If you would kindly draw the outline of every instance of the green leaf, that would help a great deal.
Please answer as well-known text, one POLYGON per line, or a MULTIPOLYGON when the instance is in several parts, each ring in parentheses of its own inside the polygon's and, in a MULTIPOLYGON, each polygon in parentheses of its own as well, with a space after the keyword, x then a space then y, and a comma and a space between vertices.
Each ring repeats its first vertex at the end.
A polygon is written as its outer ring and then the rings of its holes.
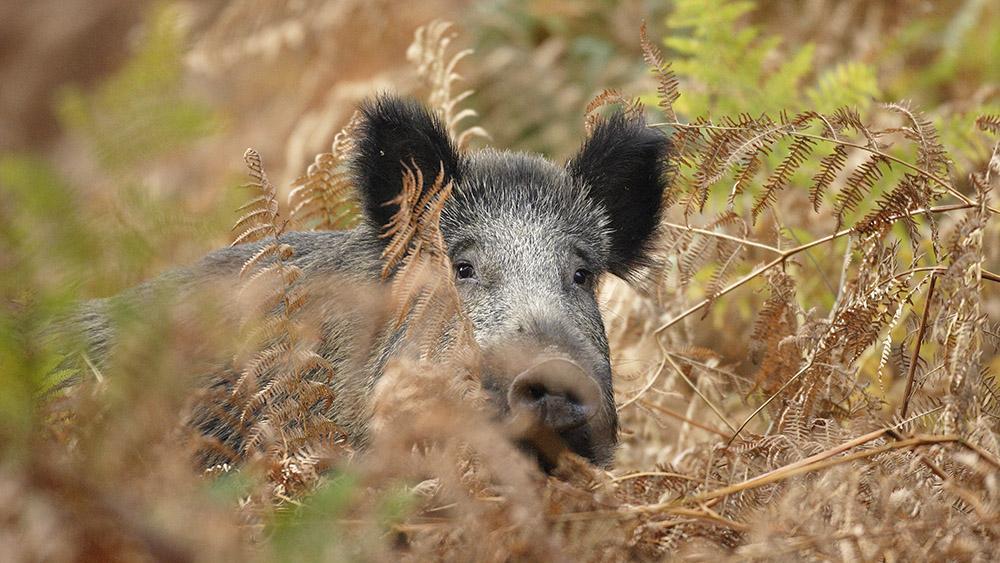
POLYGON ((844 106, 855 107, 864 112, 871 104, 872 100, 880 97, 881 95, 874 69, 868 65, 853 61, 838 65, 820 76, 815 86, 807 90, 806 96, 813 109, 822 113, 828 113, 844 106))

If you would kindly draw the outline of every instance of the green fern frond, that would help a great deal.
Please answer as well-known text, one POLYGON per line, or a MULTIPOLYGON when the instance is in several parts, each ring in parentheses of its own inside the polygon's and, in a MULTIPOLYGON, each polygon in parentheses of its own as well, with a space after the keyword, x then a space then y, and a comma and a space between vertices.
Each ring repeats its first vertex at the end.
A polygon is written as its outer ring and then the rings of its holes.
POLYGON ((838 65, 820 75, 814 86, 806 90, 806 97, 811 107, 818 112, 825 113, 831 112, 841 107, 854 107, 863 110, 867 109, 874 99, 878 99, 881 94, 874 68, 866 64, 855 61, 849 61, 838 65))

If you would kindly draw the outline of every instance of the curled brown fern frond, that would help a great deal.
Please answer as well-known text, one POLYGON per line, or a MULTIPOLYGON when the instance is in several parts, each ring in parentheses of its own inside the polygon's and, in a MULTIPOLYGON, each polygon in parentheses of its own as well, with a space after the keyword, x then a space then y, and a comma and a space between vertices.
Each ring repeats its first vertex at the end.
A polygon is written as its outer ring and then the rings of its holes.
POLYGON ((750 338, 751 361, 759 366, 754 376, 754 388, 760 388, 769 394, 779 387, 782 374, 794 372, 800 360, 800 352, 797 346, 781 345, 797 332, 796 309, 794 302, 795 288, 793 279, 777 270, 768 275, 769 288, 770 292, 754 323, 750 338))
POLYGON ((414 255, 413 249, 430 246, 429 252, 438 259, 444 251, 443 242, 439 244, 440 230, 435 226, 429 226, 428 221, 437 221, 451 192, 452 182, 444 182, 444 172, 442 167, 433 184, 423 191, 423 172, 413 161, 409 164, 403 163, 402 188, 399 195, 389 202, 398 206, 398 210, 390 219, 381 237, 389 239, 382 256, 384 262, 381 276, 383 280, 388 279, 407 258, 414 255))
POLYGON ((708 252, 712 244, 712 240, 706 237, 691 237, 688 243, 682 248, 678 264, 678 268, 679 283, 681 287, 687 286, 691 281, 699 270, 712 258, 708 252))
POLYGON ((412 162, 403 164, 401 192, 391 203, 398 205, 398 210, 389 221, 382 236, 389 239, 383 252, 383 279, 391 279, 390 295, 395 311, 394 327, 401 337, 400 353, 393 360, 396 367, 407 366, 407 370, 388 368, 375 393, 375 426, 379 427, 415 405, 420 396, 436 385, 441 389, 435 400, 458 397, 472 404, 482 405, 484 400, 479 380, 477 347, 474 338, 471 323, 464 313, 454 281, 453 269, 440 228, 440 217, 454 185, 445 179, 443 166, 439 170, 434 182, 425 189, 423 171, 412 162))
POLYGON ((748 129, 739 135, 743 140, 734 149, 723 165, 723 172, 728 171, 735 163, 739 162, 740 168, 736 175, 736 179, 729 195, 728 204, 731 209, 735 203, 735 199, 749 187, 763 161, 770 154, 775 143, 787 134, 789 127, 784 123, 775 123, 767 116, 748 121, 746 115, 741 121, 746 123, 748 129))
POLYGON ((626 116, 633 118, 642 116, 643 106, 641 102, 638 98, 631 99, 626 98, 621 92, 613 88, 609 88, 602 91, 588 102, 584 112, 585 120, 585 127, 588 134, 592 133, 597 124, 601 121, 599 110, 605 107, 616 105, 621 107, 626 116))
POLYGON ((770 147, 763 147, 765 148, 748 153, 742 160, 734 183, 728 199, 728 208, 732 209, 738 196, 747 190, 755 179, 765 158, 770 151, 770 147))
POLYGON ((827 350, 838 350, 843 362, 851 363, 876 342, 880 333, 891 319, 900 299, 908 294, 909 288, 905 278, 896 277, 898 243, 886 243, 878 239, 873 239, 865 243, 866 249, 855 279, 849 284, 840 309, 835 312, 833 330, 825 342, 827 350), (887 284, 882 280, 890 280, 887 284))
POLYGON ((427 312, 431 298, 421 286, 429 283, 433 284, 437 278, 451 279, 451 268, 439 226, 440 215, 451 193, 452 182, 445 182, 443 167, 439 172, 433 184, 422 192, 423 173, 414 163, 413 167, 404 164, 402 192, 390 202, 397 205, 399 209, 390 220, 382 237, 390 239, 382 255, 384 261, 382 273, 383 279, 395 274, 393 293, 399 306, 397 312, 397 326, 402 326, 408 317, 420 317, 427 312))
POLYGON ((873 147, 877 146, 876 136, 864 123, 856 108, 842 107, 834 111, 833 115, 827 116, 826 122, 831 124, 837 132, 841 132, 846 129, 850 129, 862 134, 868 142, 869 146, 873 147))
POLYGON ((466 364, 475 354, 476 347, 472 335, 471 324, 464 314, 454 281, 451 262, 447 253, 440 227, 440 217, 454 184, 445 181, 443 167, 431 185, 422 191, 423 173, 415 164, 403 166, 403 184, 401 192, 392 202, 400 207, 390 220, 382 237, 390 238, 383 253, 383 280, 392 277, 392 295, 396 308, 395 324, 397 328, 403 328, 409 341, 415 348, 419 358, 447 362, 459 361, 466 364), (461 357, 469 351, 473 351, 473 356, 461 357))
POLYGON ((673 106, 679 97, 679 82, 669 63, 665 63, 661 51, 648 39, 646 23, 642 22, 640 29, 640 43, 644 59, 657 79, 658 106, 662 109, 669 121, 676 122, 677 118, 673 106))
MULTIPOLYGON (((776 123, 765 114, 756 119, 748 114, 741 114, 736 118, 724 117, 719 126, 708 126, 707 138, 700 144, 696 163, 689 161, 695 169, 688 186, 689 191, 684 202, 687 216, 695 210, 702 211, 707 200, 710 188, 734 167, 741 163, 742 168, 729 196, 730 203, 739 195, 756 173, 754 161, 768 155, 773 144, 786 135, 795 126, 786 122, 776 123)), ((684 127, 701 128, 700 123, 684 127)))
POLYGON ((331 230, 353 226, 358 216, 356 203, 353 197, 353 187, 348 166, 348 158, 354 147, 353 135, 361 115, 356 111, 346 125, 335 136, 329 152, 318 154, 313 163, 309 165, 305 174, 295 179, 288 197, 291 218, 301 227, 322 230, 331 230))
MULTIPOLYGON (((306 293, 299 283, 304 271, 294 263, 294 249, 281 240, 287 223, 277 225, 278 205, 275 190, 262 166, 260 155, 250 148, 244 156, 255 187, 262 193, 242 208, 250 210, 238 220, 236 228, 245 229, 234 244, 247 242, 260 232, 268 235, 259 248, 242 266, 240 276, 244 281, 239 293, 245 307, 242 323, 243 349, 233 361, 240 372, 232 386, 229 400, 234 402, 240 421, 238 427, 250 425, 241 455, 248 456, 261 451, 280 458, 320 437, 340 432, 324 413, 329 409, 315 408, 321 403, 328 405, 331 400, 329 384, 333 376, 333 365, 314 351, 318 344, 317 331, 298 318, 306 302, 306 293)), ((323 197, 315 190, 310 197, 323 197)), ((322 190, 321 185, 306 189, 322 190)))
POLYGON ((458 147, 465 147, 470 140, 475 137, 489 138, 489 134, 482 127, 474 126, 463 130, 459 125, 466 119, 476 117, 477 113, 469 108, 459 109, 458 105, 474 93, 470 88, 455 95, 452 90, 456 82, 463 78, 455 70, 460 61, 474 52, 470 49, 464 49, 449 57, 448 50, 456 35, 450 32, 451 22, 436 20, 416 30, 413 42, 407 50, 407 59, 415 65, 418 76, 429 90, 428 104, 438 113, 458 147))
POLYGON ((735 244, 724 245, 717 242, 717 252, 720 256, 713 270, 705 287, 705 292, 709 299, 703 314, 703 318, 707 315, 728 278, 729 272, 741 263, 745 248, 743 245, 735 244))
POLYGON ((910 124, 900 129, 906 138, 916 143, 917 153, 917 165, 927 172, 941 176, 946 174, 950 162, 946 151, 940 141, 938 133, 932 122, 923 115, 912 108, 909 102, 904 101, 899 103, 891 103, 884 106, 890 110, 902 114, 910 124))
POLYGON ((940 332, 937 336, 940 346, 936 360, 941 369, 940 377, 931 388, 943 395, 944 410, 937 429, 946 432, 969 432, 979 414, 976 408, 976 385, 983 363, 982 334, 987 322, 983 309, 983 295, 982 291, 985 241, 991 214, 985 203, 990 193, 1000 187, 1000 143, 996 143, 986 169, 974 175, 977 179, 973 182, 981 203, 965 211, 963 216, 952 228, 945 242, 946 268, 939 277, 940 300, 948 305, 939 308, 935 325, 940 324, 940 332))
POLYGON ((976 125, 979 130, 988 132, 994 135, 1000 135, 1000 115, 994 114, 980 115, 976 120, 976 125))
POLYGON ((244 278, 252 272, 260 272, 259 268, 266 259, 273 258, 279 258, 283 260, 290 258, 293 252, 290 246, 282 244, 265 244, 250 258, 246 260, 241 268, 240 275, 244 278))
POLYGON ((243 156, 253 181, 245 186, 261 193, 237 210, 243 213, 235 223, 233 230, 240 233, 233 241, 232 246, 253 241, 269 236, 275 236, 278 231, 277 220, 279 209, 276 190, 264 171, 260 155, 255 149, 248 148, 243 156))
POLYGON ((700 153, 697 167, 691 179, 689 194, 685 202, 685 211, 687 215, 696 210, 702 211, 707 200, 710 186, 720 179, 726 173, 725 164, 732 154, 734 147, 740 144, 742 140, 740 132, 750 117, 742 115, 739 122, 727 122, 724 128, 712 129, 708 134, 707 142, 700 153))

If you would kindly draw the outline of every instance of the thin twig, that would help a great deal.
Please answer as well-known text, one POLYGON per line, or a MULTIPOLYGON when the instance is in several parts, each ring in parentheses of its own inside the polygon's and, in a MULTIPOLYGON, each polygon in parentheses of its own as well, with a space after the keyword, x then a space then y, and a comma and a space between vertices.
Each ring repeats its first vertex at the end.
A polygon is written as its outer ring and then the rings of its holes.
POLYGON ((98 383, 103 383, 105 379, 103 374, 101 370, 93 363, 88 354, 84 352, 81 354, 84 361, 88 367, 94 375, 98 383))
MULTIPOLYGON (((616 483, 628 480, 646 477, 666 477, 686 480, 691 481, 696 481, 700 480, 696 477, 679 473, 660 471, 642 471, 623 475, 610 479, 607 483, 616 483)), ((598 488, 604 485, 604 483, 596 483, 593 488, 598 488)))
MULTIPOLYGON (((745 531, 749 529, 748 525, 724 517, 708 509, 699 510, 677 506, 663 509, 659 513, 689 517, 684 519, 647 522, 646 525, 661 528, 671 527, 685 523, 691 523, 698 519, 708 520, 741 531, 745 531)), ((619 520, 636 518, 642 514, 641 506, 635 507, 627 506, 617 510, 596 510, 592 511, 560 514, 556 519, 560 522, 568 522, 613 519, 619 520)))
POLYGON ((837 292, 832 306, 830 310, 828 320, 832 323, 839 309, 846 288, 848 272, 852 261, 852 255, 853 239, 848 238, 845 245, 844 254, 842 260, 837 292))
POLYGON ((926 329, 938 275, 934 273, 931 278, 924 309, 918 331, 917 338, 911 358, 906 380, 906 384, 899 415, 905 417, 907 412, 913 389, 915 374, 923 339, 926 329))
POLYGON ((980 458, 994 466, 996 469, 1000 470, 1000 460, 997 460, 992 453, 984 449, 980 446, 963 438, 959 442, 962 446, 975 452, 980 458))
MULTIPOLYGON (((786 261, 792 256, 816 246, 823 244, 854 232, 857 227, 851 227, 781 252, 780 255, 730 284, 711 297, 703 299, 677 316, 666 322, 655 330, 654 334, 659 334, 690 315, 722 296, 740 287, 766 271, 786 261)), ((894 221, 906 217, 931 213, 945 212, 973 207, 971 204, 954 204, 943 206, 917 209, 910 212, 893 217, 889 220, 894 221)))
MULTIPOLYGON (((813 265, 818 275, 817 275, 827 287, 835 298, 838 296, 838 291, 831 286, 827 276, 823 272, 819 264, 811 252, 806 251, 805 254, 813 265)), ((777 207, 773 207, 768 210, 774 218, 779 232, 786 231, 791 238, 798 244, 803 244, 793 229, 785 227, 783 222, 779 216, 777 207)))
POLYGON ((755 478, 763 478, 777 471, 793 469, 799 467, 804 466, 824 460, 879 438, 887 434, 897 435, 894 430, 918 418, 925 416, 943 408, 943 405, 930 410, 922 412, 919 414, 890 426, 879 429, 850 440, 832 448, 758 476, 755 478))
POLYGON ((733 432, 737 432, 737 430, 722 413, 720 409, 713 404, 687 376, 682 369, 673 359, 669 353, 660 345, 665 358, 677 372, 692 389, 710 408, 723 423, 733 432))
POLYGON ((752 379, 748 377, 701 362, 694 359, 681 353, 672 352, 670 355, 684 362, 700 368, 718 373, 734 379, 739 379, 749 383, 753 383, 752 379))
POLYGON ((751 420, 765 408, 789 386, 813 366, 814 358, 810 358, 806 365, 801 368, 790 378, 784 383, 746 418, 739 428, 734 430, 734 433, 727 442, 726 447, 729 447, 742 430, 749 424, 751 420))
MULTIPOLYGON (((699 494, 651 505, 632 507, 633 511, 643 513, 664 512, 684 504, 698 503, 755 488, 803 474, 823 469, 844 463, 873 456, 893 450, 942 443, 961 442, 961 438, 956 435, 922 435, 832 459, 828 459, 804 465, 796 462, 775 470, 739 483, 699 494)), ((855 441, 868 437, 870 434, 854 440, 855 441)), ((842 448, 838 445, 835 449, 842 448)))
POLYGON ((659 377, 663 370, 666 362, 665 356, 661 361, 655 372, 649 377, 643 387, 640 389, 630 398, 618 405, 617 404, 616 410, 620 411, 639 400, 641 396, 648 391, 659 377))
POLYGON ((708 520, 728 527, 740 531, 745 531, 749 530, 749 526, 745 524, 726 518, 708 509, 699 510, 676 507, 665 512, 670 514, 708 520))
POLYGON ((719 232, 690 226, 682 225, 664 221, 661 224, 670 228, 687 231, 723 239, 747 246, 751 246, 772 252, 778 254, 782 254, 781 250, 773 246, 719 232))
POLYGON ((875 287, 880 287, 896 279, 920 272, 931 272, 938 273, 946 271, 948 267, 942 266, 929 266, 925 267, 918 267, 909 269, 895 274, 889 278, 879 280, 875 285, 875 287))
POLYGON ((718 435, 723 438, 729 439, 730 435, 699 422, 691 418, 672 410, 650 402, 642 398, 638 403, 643 407, 648 408, 657 412, 683 421, 701 429, 718 435))

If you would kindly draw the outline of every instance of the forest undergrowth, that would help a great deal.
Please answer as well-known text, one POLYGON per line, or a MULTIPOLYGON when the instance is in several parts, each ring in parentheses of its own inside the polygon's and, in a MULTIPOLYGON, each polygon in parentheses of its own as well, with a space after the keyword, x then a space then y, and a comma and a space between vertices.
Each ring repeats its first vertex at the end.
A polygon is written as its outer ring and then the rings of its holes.
MULTIPOLYGON (((407 168, 397 214, 386 231, 385 288, 320 287, 287 260, 295 253, 288 231, 350 228, 358 219, 348 167, 356 118, 345 119, 331 144, 284 193, 271 182, 258 151, 246 151, 251 195, 234 227, 234 243, 262 240, 261 251, 243 266, 240 288, 213 288, 183 307, 115 311, 122 336, 113 364, 101 367, 82 356, 80 374, 60 370, 67 358, 43 337, 44 319, 70 305, 55 278, 42 299, 24 295, 5 301, 3 360, 8 414, 0 438, 7 461, 0 465, 0 543, 15 560, 125 559, 190 560, 646 560, 993 560, 1000 537, 1000 388, 994 372, 1000 322, 988 316, 1000 290, 995 251, 1000 230, 1000 114, 978 115, 961 138, 981 150, 976 157, 946 145, 933 119, 911 102, 851 104, 859 94, 835 83, 856 84, 863 70, 842 68, 788 107, 712 111, 696 77, 666 59, 643 25, 636 35, 656 92, 636 97, 609 88, 594 98, 580 118, 588 130, 610 111, 642 112, 673 139, 671 184, 654 261, 632 287, 611 277, 598 288, 612 353, 623 442, 613 471, 597 469, 567 451, 549 451, 558 464, 547 476, 510 443, 516 425, 491 421, 478 380, 478 352, 461 309, 437 220, 452 188, 441 177, 422 195, 423 176, 438 172, 407 168), (357 452, 321 411, 337 371, 317 352, 317 303, 364 302, 378 320, 405 328, 405 344, 375 388, 372 444, 357 452), (232 386, 192 395, 191 360, 205 347, 236 348, 232 386), (186 431, 185 418, 203 403, 225 405, 219 412, 246 437, 239 452, 186 431), (217 305, 214 290, 238 293, 244 316, 238 327, 200 321, 217 305), (208 450, 217 462, 204 472, 191 461, 208 450), (75 375, 84 382, 54 393, 62 380, 75 375)), ((471 52, 455 48, 455 28, 438 21, 419 29, 407 53, 419 91, 463 147, 489 136, 475 121, 458 69, 471 52)), ((795 86, 801 77, 793 59, 769 77, 795 86)), ((4 237, 27 244, 26 226, 11 220, 4 237)), ((30 174, 7 162, 4 175, 34 187, 30 174)), ((48 211, 53 203, 25 188, 18 196, 48 211)), ((674 53, 693 54, 698 44, 666 41, 674 53)), ((86 233, 70 216, 59 229, 86 233)), ((80 239, 83 257, 102 243, 80 239)), ((672 24, 688 24, 681 6, 672 24)))

